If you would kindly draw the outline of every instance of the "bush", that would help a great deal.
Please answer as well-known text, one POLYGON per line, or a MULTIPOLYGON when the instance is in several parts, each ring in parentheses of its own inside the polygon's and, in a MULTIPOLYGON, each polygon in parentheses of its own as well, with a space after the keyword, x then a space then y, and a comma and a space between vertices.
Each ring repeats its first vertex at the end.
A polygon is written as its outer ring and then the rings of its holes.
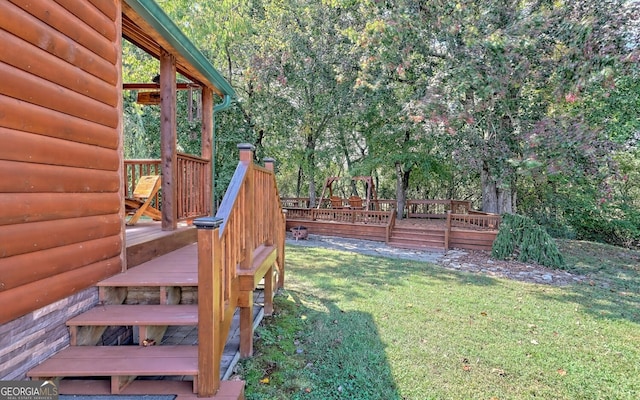
POLYGON ((531 219, 527 217, 515 214, 506 214, 502 216, 502 221, 499 232, 493 244, 492 251, 492 257, 503 260, 514 259, 523 262, 527 262, 532 261, 548 267, 559 268, 564 268, 565 264, 564 260, 553 238, 540 226, 531 219))

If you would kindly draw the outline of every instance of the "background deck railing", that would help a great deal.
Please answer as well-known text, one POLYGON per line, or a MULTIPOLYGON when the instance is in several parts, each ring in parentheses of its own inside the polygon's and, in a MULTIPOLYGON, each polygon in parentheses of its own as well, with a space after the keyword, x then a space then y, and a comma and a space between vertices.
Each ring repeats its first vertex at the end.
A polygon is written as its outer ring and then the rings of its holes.
POLYGON ((254 251, 261 246, 275 246, 277 250, 278 287, 283 287, 284 280, 285 219, 279 197, 275 179, 273 161, 269 159, 264 168, 253 164, 253 147, 241 147, 239 163, 215 217, 199 218, 193 222, 198 228, 198 291, 199 323, 198 327, 199 341, 198 356, 199 360, 198 395, 202 397, 211 396, 219 389, 220 364, 225 343, 236 307, 240 306, 238 272, 251 266, 254 251))
POLYGON ((340 209, 294 208, 286 208, 286 214, 288 219, 297 220, 320 221, 331 221, 349 223, 358 223, 376 225, 388 225, 391 218, 391 212, 362 210, 340 209))
MULTIPOLYGON (((451 200, 410 199, 406 201, 403 215, 409 218, 446 218, 448 210, 456 214, 468 214, 471 210, 471 201, 451 200)), ((370 201, 370 209, 376 211, 391 211, 397 209, 397 201, 393 199, 375 199, 370 201)), ((282 198, 281 201, 285 209, 298 208, 310 208, 309 198, 298 197, 300 198, 282 198)), ((330 199, 324 199, 317 209, 329 209, 333 208, 330 199)), ((348 199, 342 199, 342 203, 341 207, 349 208, 349 204, 348 199)))
MULTIPOLYGON (((210 187, 206 184, 209 174, 210 162, 204 158, 182 153, 177 153, 177 216, 178 220, 186 220, 211 214, 211 193, 203 188, 210 187)), ((124 161, 125 177, 124 194, 130 198, 141 176, 150 175, 162 175, 161 164, 160 160, 150 159, 133 159, 124 161)), ((152 204, 157 210, 162 210, 162 195, 161 190, 155 197, 152 204)))
MULTIPOLYGON (((363 238, 371 240, 382 240, 389 243, 396 224, 396 200, 377 200, 372 207, 386 210, 384 211, 371 211, 345 207, 331 208, 285 207, 289 228, 303 227, 308 224, 311 228, 311 233, 363 238), (379 230, 384 227, 383 231, 379 230)), ((491 246, 500 226, 501 219, 500 215, 480 212, 471 210, 471 202, 455 200, 407 200, 404 216, 409 219, 444 219, 444 224, 440 223, 436 229, 444 232, 444 248, 449 250, 449 243, 456 247, 474 249, 485 249, 491 246)), ((303 198, 297 198, 293 200, 285 199, 282 205, 304 205, 309 203, 303 198)))
POLYGON ((475 211, 470 211, 469 213, 465 214, 450 213, 446 215, 448 220, 447 224, 452 227, 494 230, 499 230, 501 219, 500 215, 475 211))

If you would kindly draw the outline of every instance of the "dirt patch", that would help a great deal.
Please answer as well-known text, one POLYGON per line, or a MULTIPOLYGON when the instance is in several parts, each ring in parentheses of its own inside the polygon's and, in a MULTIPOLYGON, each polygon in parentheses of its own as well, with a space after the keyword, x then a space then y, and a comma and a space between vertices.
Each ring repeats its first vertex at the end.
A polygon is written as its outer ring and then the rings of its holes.
POLYGON ((549 268, 533 263, 524 263, 516 261, 505 261, 492 259, 488 251, 458 250, 457 251, 448 253, 439 260, 438 264, 448 269, 479 273, 521 281, 536 283, 555 285, 566 285, 581 282, 588 279, 584 276, 572 274, 566 271, 549 268))

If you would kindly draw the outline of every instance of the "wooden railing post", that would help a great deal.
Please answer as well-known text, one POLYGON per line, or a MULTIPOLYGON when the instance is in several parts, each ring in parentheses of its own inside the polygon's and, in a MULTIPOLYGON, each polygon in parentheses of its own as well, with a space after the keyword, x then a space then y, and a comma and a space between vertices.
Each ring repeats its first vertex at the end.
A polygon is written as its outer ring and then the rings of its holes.
POLYGON ((451 228, 451 210, 448 210, 446 219, 445 236, 444 245, 445 251, 449 251, 449 240, 451 228))
POLYGON ((270 171, 275 173, 275 159, 271 158, 265 158, 264 160, 265 168, 270 171))
POLYGON ((194 220, 194 224, 198 230, 198 368, 197 385, 198 397, 212 397, 220 387, 220 365, 223 349, 220 344, 225 340, 220 337, 223 333, 219 322, 224 311, 223 307, 222 294, 224 282, 221 282, 222 274, 221 244, 219 234, 219 228, 223 220, 215 217, 205 217, 194 220))
MULTIPOLYGON (((272 173, 271 177, 272 176, 274 180, 274 186, 275 184, 275 159, 271 158, 264 158, 264 165, 266 170, 272 173)), ((280 236, 280 232, 268 232, 266 245, 272 245, 277 242, 277 238, 280 236)), ((264 201, 271 202, 275 202, 279 203, 279 199, 275 196, 270 196, 271 192, 267 193, 263 193, 262 195, 265 196, 264 201)), ((276 205, 274 204, 267 204, 267 210, 272 210, 275 208, 282 210, 281 204, 276 205)), ((276 214, 269 216, 265 222, 269 221, 272 218, 276 218, 276 214)), ((270 186, 269 190, 273 190, 270 186)), ((273 192, 276 193, 277 189, 273 192)))
MULTIPOLYGON (((281 203, 277 212, 279 212, 283 227, 276 235, 275 242, 278 248, 277 265, 278 265, 277 288, 284 288, 285 270, 284 266, 285 260, 285 248, 286 226, 286 212, 282 208, 281 203)), ((275 159, 271 158, 265 158, 264 161, 265 165, 265 169, 273 173, 273 178, 275 181, 275 159)), ((275 201, 279 201, 276 195, 273 199, 275 201)))
POLYGON ((243 257, 240 263, 240 268, 245 269, 250 268, 253 261, 254 240, 255 234, 254 230, 255 226, 254 221, 254 174, 252 170, 253 164, 253 156, 255 148, 253 145, 247 143, 237 144, 239 151, 239 162, 248 165, 248 171, 242 195, 244 198, 244 203, 243 218, 249 222, 244 224, 244 242, 243 257))

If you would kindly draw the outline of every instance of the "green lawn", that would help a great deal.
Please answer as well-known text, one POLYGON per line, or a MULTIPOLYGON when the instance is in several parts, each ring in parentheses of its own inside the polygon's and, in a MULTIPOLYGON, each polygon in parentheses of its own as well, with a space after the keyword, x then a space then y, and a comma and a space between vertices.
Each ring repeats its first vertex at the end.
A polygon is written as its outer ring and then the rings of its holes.
POLYGON ((531 284, 448 270, 426 263, 394 260, 314 248, 287 246, 287 288, 276 296, 276 315, 265 320, 257 331, 256 356, 239 364, 239 376, 247 380, 247 399, 640 399, 640 253, 604 246, 574 242, 561 242, 561 246, 571 269, 589 276, 588 283, 564 287, 531 284))

